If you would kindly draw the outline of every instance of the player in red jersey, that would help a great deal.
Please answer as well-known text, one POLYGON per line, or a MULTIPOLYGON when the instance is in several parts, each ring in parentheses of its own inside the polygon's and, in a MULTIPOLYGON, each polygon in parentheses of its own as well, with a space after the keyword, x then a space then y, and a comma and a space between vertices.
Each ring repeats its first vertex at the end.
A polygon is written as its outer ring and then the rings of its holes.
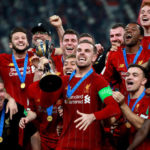
POLYGON ((68 55, 64 61, 63 69, 64 75, 70 75, 76 68, 76 55, 69 55, 69 57, 68 55))
POLYGON ((116 52, 110 54, 112 55, 109 55, 108 60, 106 64, 106 69, 104 73, 104 76, 106 80, 110 83, 113 81, 119 82, 120 84, 118 88, 123 94, 126 94, 125 80, 126 71, 127 73, 128 64, 134 63, 138 64, 142 64, 148 61, 150 56, 150 52, 146 49, 144 47, 140 46, 141 41, 144 35, 144 31, 142 27, 136 23, 130 23, 126 26, 125 31, 124 39, 125 47, 126 48, 121 49, 121 48, 116 52), (116 79, 115 77, 117 73, 120 76, 116 79))
MULTIPOLYGON (((150 117, 149 113, 150 101, 150 97, 146 95, 145 94, 145 89, 147 81, 147 78, 148 76, 144 67, 141 66, 136 64, 131 64, 133 65, 130 65, 126 74, 126 80, 125 78, 127 91, 130 93, 128 95, 124 97, 120 92, 113 92, 113 96, 116 101, 120 104, 120 107, 123 113, 123 114, 126 118, 127 119, 124 125, 126 126, 126 132, 128 131, 129 133, 130 141, 132 141, 134 136, 136 132, 136 129, 141 128, 141 127, 143 124, 145 119, 149 119, 150 117)), ((143 150, 148 150, 150 146, 149 141, 147 140, 136 149, 143 150)), ((126 140, 129 140, 127 139, 129 138, 125 137, 126 140)))
POLYGON ((144 29, 144 37, 142 41, 142 46, 148 49, 150 49, 150 12, 149 14, 150 8, 150 2, 146 0, 142 3, 142 4, 139 16, 140 20, 140 23, 144 29))
MULTIPOLYGON (((31 110, 36 112, 37 116, 36 120, 34 121, 40 133, 41 141, 41 148, 42 150, 55 149, 59 138, 57 131, 57 129, 60 130, 62 130, 62 118, 60 118, 57 111, 61 104, 62 103, 61 100, 58 100, 56 104, 52 106, 52 105, 45 109, 41 108, 40 103, 40 93, 39 80, 43 74, 43 72, 42 67, 41 69, 39 64, 38 71, 39 75, 38 76, 38 81, 37 81, 33 83, 29 86, 28 93, 30 104, 30 106, 31 110), (53 119, 54 120, 47 120, 48 118, 48 114, 50 118, 51 115, 53 119), (50 113, 52 114, 49 114, 50 113)), ((75 55, 70 55, 68 56, 67 56, 64 62, 64 68, 63 66, 64 72, 64 74, 67 75, 71 74, 76 67, 75 60, 76 60, 75 55)), ((23 118, 21 121, 21 127, 25 128, 25 123, 28 123, 27 118, 23 118)), ((54 65, 50 61, 50 66, 53 71, 55 71, 54 65)), ((62 113, 62 109, 63 108, 59 109, 60 113, 62 113)), ((47 62, 48 63, 49 63, 48 59, 47 62)), ((43 59, 42 57, 41 59, 43 59)), ((62 117, 62 114, 61 115, 62 117)))
POLYGON ((143 141, 147 138, 145 137, 149 138, 150 123, 150 121, 148 118, 144 123, 143 125, 137 132, 132 143, 132 145, 131 143, 127 150, 133 150, 139 145, 143 142, 145 142, 143 141))
POLYGON ((65 58, 66 57, 72 54, 75 54, 76 52, 76 50, 78 42, 79 35, 78 34, 75 30, 71 29, 67 29, 64 34, 63 36, 61 48, 63 50, 63 54, 61 55, 52 55, 52 57, 55 63, 56 67, 56 68, 59 68, 59 70, 57 69, 59 71, 60 70, 62 73, 63 69, 63 65, 65 58))
POLYGON ((101 139, 100 124, 100 120, 119 114, 120 112, 117 105, 111 96, 112 92, 108 84, 101 75, 96 74, 91 67, 93 62, 95 61, 96 55, 96 49, 94 45, 88 41, 81 41, 78 46, 76 56, 77 70, 72 73, 70 77, 66 75, 63 79, 63 83, 62 88, 58 91, 54 92, 55 96, 50 93, 41 92, 41 106, 46 107, 51 104, 54 100, 55 97, 56 101, 62 92, 64 101, 63 106, 64 111, 63 114, 63 130, 59 141, 56 149, 91 149, 96 150, 101 149, 101 139), (106 107, 100 110, 100 106, 103 104, 98 99, 98 93, 106 107), (53 97, 52 101, 47 101, 47 96, 53 97))
MULTIPOLYGON (((2 78, 4 82, 7 93, 17 101, 15 102, 17 102, 22 105, 26 108, 28 107, 27 93, 27 89, 29 85, 33 82, 34 68, 31 64, 30 58, 33 56, 33 53, 27 51, 29 44, 27 38, 27 32, 22 28, 16 27, 18 28, 13 29, 10 35, 9 40, 9 45, 12 50, 12 54, 0 54, 0 75, 2 78)), ((39 139, 39 137, 38 133, 34 134, 37 135, 37 139, 39 139)), ((37 144, 39 141, 36 143, 37 144)))

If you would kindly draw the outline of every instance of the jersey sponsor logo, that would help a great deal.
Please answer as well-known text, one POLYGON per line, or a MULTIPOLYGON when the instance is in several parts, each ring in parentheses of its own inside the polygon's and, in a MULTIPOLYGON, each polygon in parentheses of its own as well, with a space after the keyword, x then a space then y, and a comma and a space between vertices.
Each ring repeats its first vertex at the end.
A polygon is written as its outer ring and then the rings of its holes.
MULTIPOLYGON (((10 68, 9 75, 10 76, 18 76, 18 75, 15 68, 10 68)), ((31 74, 31 70, 29 65, 27 68, 26 74, 31 74)), ((23 74, 24 67, 20 67, 22 68, 19 68, 19 70, 22 76, 23 74)))
POLYGON ((123 68, 125 65, 124 64, 120 64, 119 67, 119 68, 123 68))
POLYGON ((86 103, 90 104, 90 100, 91 100, 89 95, 85 95, 87 96, 84 96, 84 104, 88 104, 86 103))
POLYGON ((84 95, 86 96, 82 95, 74 95, 76 96, 71 96, 70 98, 65 100, 65 102, 64 100, 65 104, 90 104, 91 103, 91 99, 89 95, 84 95))

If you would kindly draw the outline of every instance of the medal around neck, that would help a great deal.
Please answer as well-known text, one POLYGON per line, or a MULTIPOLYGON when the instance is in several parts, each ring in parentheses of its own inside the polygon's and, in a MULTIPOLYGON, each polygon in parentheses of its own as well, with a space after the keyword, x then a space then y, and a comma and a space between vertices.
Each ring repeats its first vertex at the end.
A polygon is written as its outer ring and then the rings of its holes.
MULTIPOLYGON (((61 78, 54 73, 49 64, 45 64, 44 67, 44 74, 42 78, 39 83, 40 88, 44 91, 47 92, 51 92, 55 91, 61 87, 62 83, 62 82, 61 78)), ((45 41, 44 43, 42 40, 36 48, 36 52, 37 56, 42 57, 40 56, 44 56, 48 59, 50 58, 52 51, 51 45, 52 45, 49 41, 45 41)))
POLYGON ((127 128, 131 128, 131 124, 127 121, 125 124, 125 125, 127 128))
POLYGON ((48 116, 47 119, 47 121, 51 122, 53 119, 53 117, 52 116, 48 116))
POLYGON ((20 89, 25 89, 25 83, 21 83, 20 87, 22 88, 20 89))
POLYGON ((1 136, 0 138, 0 143, 4 142, 3 141, 3 138, 1 136))

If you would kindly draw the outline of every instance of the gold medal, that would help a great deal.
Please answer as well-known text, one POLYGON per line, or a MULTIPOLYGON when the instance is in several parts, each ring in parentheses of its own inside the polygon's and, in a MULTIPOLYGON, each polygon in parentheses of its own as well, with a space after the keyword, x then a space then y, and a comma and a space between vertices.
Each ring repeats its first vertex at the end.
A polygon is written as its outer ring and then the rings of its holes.
POLYGON ((21 89, 24 89, 25 87, 25 83, 21 83, 21 86, 20 84, 21 89))
POLYGON ((131 128, 131 124, 128 122, 126 122, 125 125, 127 128, 131 128))
POLYGON ((1 136, 0 138, 0 143, 4 142, 3 141, 3 138, 1 136))
POLYGON ((51 117, 53 116, 48 116, 47 119, 47 121, 51 122, 53 118, 51 117))

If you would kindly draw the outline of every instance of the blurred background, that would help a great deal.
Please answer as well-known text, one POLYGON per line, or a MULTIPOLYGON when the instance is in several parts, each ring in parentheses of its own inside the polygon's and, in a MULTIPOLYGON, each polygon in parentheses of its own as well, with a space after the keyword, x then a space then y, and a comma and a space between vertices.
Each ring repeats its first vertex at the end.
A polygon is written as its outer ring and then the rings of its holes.
MULTIPOLYGON (((8 37, 10 32, 14 27, 19 26, 26 28, 29 32, 30 40, 31 36, 30 31, 35 24, 39 22, 39 20, 44 19, 48 21, 48 19, 50 16, 55 14, 60 16, 63 22, 64 29, 71 28, 76 30, 80 33, 89 33, 93 35, 97 43, 101 43, 105 48, 109 48, 109 29, 113 24, 118 22, 126 24, 132 21, 136 21, 137 19, 141 3, 141 0, 0 0, 0 53, 6 52, 7 53, 11 52, 9 48, 8 41, 8 37)), ((59 43, 56 31, 51 25, 51 28, 53 41, 56 46, 59 46, 59 43)))

